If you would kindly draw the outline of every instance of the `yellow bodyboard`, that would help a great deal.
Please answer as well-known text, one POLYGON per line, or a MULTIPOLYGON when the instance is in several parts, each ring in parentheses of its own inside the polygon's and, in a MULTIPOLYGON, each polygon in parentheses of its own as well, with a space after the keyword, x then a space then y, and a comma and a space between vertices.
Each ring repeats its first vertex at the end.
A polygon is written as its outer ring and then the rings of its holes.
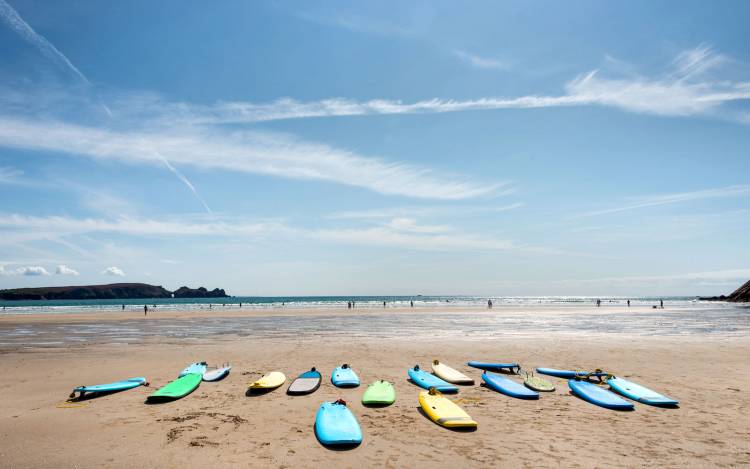
POLYGON ((280 386, 286 381, 286 376, 282 373, 277 371, 273 371, 265 375, 258 380, 249 384, 249 389, 271 389, 276 388, 280 386))
POLYGON ((423 410, 431 420, 440 425, 451 428, 476 428, 478 425, 466 412, 453 402, 434 389, 430 389, 430 391, 424 391, 419 393, 419 402, 423 410))

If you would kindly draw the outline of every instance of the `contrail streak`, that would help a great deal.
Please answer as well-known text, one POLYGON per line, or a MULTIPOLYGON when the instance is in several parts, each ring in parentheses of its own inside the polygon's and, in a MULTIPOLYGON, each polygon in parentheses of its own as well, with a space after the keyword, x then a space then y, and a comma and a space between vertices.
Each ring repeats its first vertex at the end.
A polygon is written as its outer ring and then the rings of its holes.
POLYGON ((193 185, 182 173, 169 163, 169 161, 162 155, 158 152, 155 151, 154 154, 159 157, 168 169, 190 189, 196 198, 203 206, 207 212, 207 213, 211 214, 213 213, 203 199, 199 194, 196 189, 193 185))
POLYGON ((22 19, 15 9, 4 0, 0 0, 0 18, 13 30, 17 33, 25 40, 36 47, 41 53, 68 70, 71 71, 87 85, 91 84, 87 78, 73 65, 69 59, 43 36, 34 31, 29 24, 22 19))

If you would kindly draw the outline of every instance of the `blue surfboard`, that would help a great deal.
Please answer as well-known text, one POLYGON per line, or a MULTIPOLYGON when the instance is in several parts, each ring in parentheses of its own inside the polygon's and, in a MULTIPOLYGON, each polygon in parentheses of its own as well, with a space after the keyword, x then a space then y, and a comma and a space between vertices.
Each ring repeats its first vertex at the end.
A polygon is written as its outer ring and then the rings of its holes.
POLYGON ((514 398, 525 399, 539 399, 539 393, 528 388, 523 385, 498 374, 483 372, 482 378, 488 387, 494 390, 514 398))
MULTIPOLYGON (((538 373, 561 378, 570 379, 577 377, 581 377, 585 376, 590 373, 583 371, 563 370, 557 369, 540 367, 536 369, 538 373)), ((607 376, 607 372, 594 372, 589 376, 596 377, 600 377, 607 376)))
POLYGON ((334 385, 338 387, 356 387, 360 385, 360 381, 359 378, 352 368, 347 364, 343 364, 343 365, 334 369, 332 375, 331 380, 334 385))
POLYGON ((193 373, 202 375, 206 372, 207 368, 207 362, 197 362, 189 365, 181 371, 178 377, 182 377, 188 374, 192 374, 193 373))
POLYGON ((474 361, 469 361, 467 365, 481 370, 498 372, 501 371, 509 371, 512 373, 517 373, 520 369, 520 365, 517 363, 490 363, 474 361))
POLYGON ((320 407, 317 413, 314 427, 316 436, 323 445, 332 446, 346 445, 344 446, 359 445, 362 441, 362 434, 361 429, 355 417, 347 407, 344 401, 339 400, 335 402, 324 402, 320 407))
POLYGON ((679 401, 663 395, 642 386, 619 377, 612 377, 606 381, 612 390, 624 396, 641 403, 656 406, 675 406, 679 404, 679 401))
POLYGON ((435 388, 437 390, 443 393, 458 393, 458 387, 445 381, 434 375, 426 372, 420 369, 419 365, 415 365, 415 367, 409 369, 408 374, 412 381, 417 385, 425 389, 435 388))
POLYGON ((146 384, 146 378, 142 377, 137 377, 121 381, 105 384, 89 386, 80 386, 75 388, 69 397, 74 398, 76 392, 80 393, 79 398, 84 396, 87 393, 106 393, 127 390, 146 384))
POLYGON ((591 403, 608 409, 617 410, 633 410, 635 405, 624 400, 612 392, 601 387, 591 382, 572 379, 568 380, 568 386, 575 395, 591 403))

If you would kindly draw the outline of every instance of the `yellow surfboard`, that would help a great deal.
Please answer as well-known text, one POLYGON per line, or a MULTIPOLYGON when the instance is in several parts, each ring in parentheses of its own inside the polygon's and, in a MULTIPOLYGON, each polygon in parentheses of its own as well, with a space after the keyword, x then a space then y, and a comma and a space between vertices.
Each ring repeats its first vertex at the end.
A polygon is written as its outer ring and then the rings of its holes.
POLYGON ((474 380, 455 369, 442 363, 437 360, 433 360, 432 366, 432 370, 435 375, 447 382, 454 384, 461 384, 470 385, 474 384, 474 380))
POLYGON ((422 391, 419 395, 419 402, 422 408, 431 420, 442 426, 450 428, 476 428, 478 425, 464 410, 450 400, 445 397, 438 391, 432 388, 428 391, 422 391))
POLYGON ((286 376, 282 373, 277 371, 273 371, 263 376, 258 380, 249 384, 248 389, 271 389, 276 388, 280 386, 286 381, 286 376))

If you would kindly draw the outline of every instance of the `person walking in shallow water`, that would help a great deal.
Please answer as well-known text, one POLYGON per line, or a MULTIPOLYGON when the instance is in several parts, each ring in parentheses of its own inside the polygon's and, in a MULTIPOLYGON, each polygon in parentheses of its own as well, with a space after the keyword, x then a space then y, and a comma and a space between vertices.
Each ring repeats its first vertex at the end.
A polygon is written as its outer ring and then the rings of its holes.
POLYGON ((487 303, 488 309, 492 309, 493 305, 491 298, 490 300, 489 298, 487 303))
POLYGON ((148 306, 146 305, 144 305, 144 316, 147 316, 148 308, 148 306))
POLYGON ((627 302, 627 306, 630 307, 630 301, 628 298, 627 302))
POLYGON ((663 310, 664 307, 664 304, 663 299, 660 299, 660 306, 663 310))

